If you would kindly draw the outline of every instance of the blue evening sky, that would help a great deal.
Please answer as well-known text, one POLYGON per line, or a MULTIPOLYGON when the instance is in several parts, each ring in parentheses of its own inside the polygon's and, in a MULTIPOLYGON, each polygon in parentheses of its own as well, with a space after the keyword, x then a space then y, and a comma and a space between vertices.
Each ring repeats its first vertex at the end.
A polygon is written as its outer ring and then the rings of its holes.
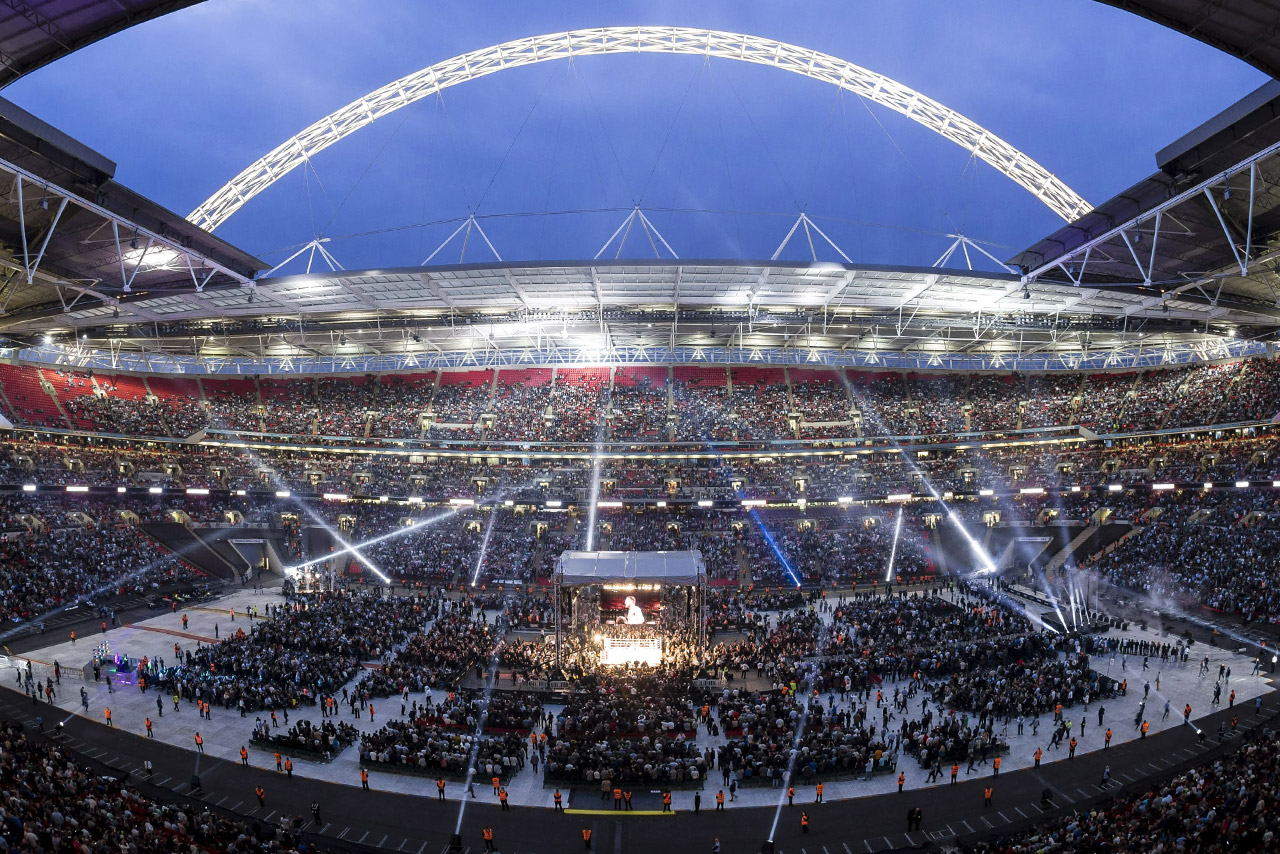
MULTIPOLYGON (((857 262, 929 265, 947 247, 946 233, 962 231, 1007 258, 1061 224, 1052 212, 992 168, 908 119, 799 75, 727 61, 659 55, 625 55, 552 62, 468 82, 381 120, 315 157, 313 170, 296 170, 249 204, 217 232, 273 264, 316 234, 332 237, 331 250, 348 269, 419 264, 473 210, 507 261, 592 258, 635 203, 644 208, 682 258, 768 258, 802 208, 857 262)), ((1263 74, 1198 42, 1091 0, 848 0, 839 3, 726 0, 427 2, 423 0, 212 0, 90 46, 8 87, 3 95, 118 162, 118 179, 184 216, 248 163, 315 120, 385 83, 456 54, 520 37, 590 26, 641 24, 715 28, 775 38, 836 55, 907 84, 968 116, 1031 155, 1092 202, 1100 202, 1155 171, 1154 152, 1265 82, 1263 74)), ((633 233, 621 257, 653 256, 641 234, 633 233)), ((489 252, 473 240, 466 261, 489 261, 489 252)), ((461 246, 454 243, 434 263, 459 261, 461 246)), ((797 240, 785 256, 805 258, 809 248, 797 240)))

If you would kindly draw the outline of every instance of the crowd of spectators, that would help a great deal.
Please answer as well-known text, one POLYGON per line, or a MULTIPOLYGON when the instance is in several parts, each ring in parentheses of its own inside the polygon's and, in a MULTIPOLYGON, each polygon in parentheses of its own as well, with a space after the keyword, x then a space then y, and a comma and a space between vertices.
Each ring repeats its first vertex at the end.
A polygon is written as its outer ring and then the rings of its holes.
MULTIPOLYGON (((423 438, 427 414, 432 422, 425 439, 585 442, 602 440, 755 441, 903 436, 931 437, 935 442, 967 431, 1000 432, 1078 424, 1103 433, 1271 419, 1280 409, 1280 361, 1262 357, 1249 361, 1150 370, 1142 373, 1052 374, 847 372, 794 369, 790 382, 781 368, 677 368, 671 395, 673 432, 668 436, 668 390, 664 368, 619 368, 615 379, 607 369, 508 369, 493 371, 279 378, 275 377, 207 378, 193 382, 187 395, 149 395, 140 378, 95 377, 85 372, 45 372, 68 417, 70 427, 130 435, 185 437, 203 426, 304 437, 316 434, 352 441, 423 438), (860 430, 850 418, 851 409, 859 412, 860 430)), ((43 423, 47 408, 25 406, 10 415, 17 423, 43 423)), ((10 380, 19 398, 32 385, 10 380)))
POLYGON ((62 746, 29 737, 16 723, 0 723, 0 834, 3 850, 18 852, 74 851, 83 854, 102 854, 125 851, 138 854, 158 854, 181 851, 191 854, 251 854, 255 852, 295 852, 300 850, 293 827, 251 824, 215 815, 206 807, 166 805, 144 796, 127 777, 99 773, 73 760, 62 746))
POLYGON ((1242 748, 1213 762, 1200 765, 1154 785, 1119 794, 1113 803, 1084 811, 1079 810, 1039 823, 1031 830, 961 848, 965 854, 1065 854, 1082 851, 1140 851, 1158 854, 1187 851, 1215 853, 1274 850, 1280 830, 1280 811, 1276 807, 1276 791, 1280 781, 1280 734, 1267 728, 1257 735, 1247 734, 1242 748))
POLYGON ((44 529, 31 529, 0 536, 0 621, 29 621, 80 598, 107 597, 131 591, 145 592, 173 582, 198 580, 204 576, 179 559, 166 553, 134 527, 105 521, 70 526, 68 522, 50 517, 44 529))
POLYGON ((284 709, 315 705, 321 697, 335 694, 358 670, 362 661, 376 660, 423 624, 427 612, 416 597, 381 598, 375 594, 350 593, 303 597, 284 604, 272 619, 252 620, 244 617, 233 633, 219 643, 185 651, 185 660, 161 671, 154 684, 159 690, 192 701, 202 701, 228 709, 242 707, 250 711, 284 709))
POLYGON ((300 753, 323 757, 327 762, 355 742, 359 732, 351 724, 327 719, 317 725, 307 720, 298 721, 282 732, 273 729, 269 719, 258 718, 252 731, 251 742, 263 749, 296 755, 300 753))

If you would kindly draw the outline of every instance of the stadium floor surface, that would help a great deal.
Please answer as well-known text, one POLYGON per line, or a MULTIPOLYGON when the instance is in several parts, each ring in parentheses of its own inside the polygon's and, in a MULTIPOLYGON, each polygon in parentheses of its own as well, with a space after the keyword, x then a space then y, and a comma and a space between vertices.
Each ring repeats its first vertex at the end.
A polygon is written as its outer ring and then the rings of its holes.
MULTIPOLYGON (((988 774, 948 786, 820 804, 803 803, 781 808, 774 840, 781 854, 853 854, 918 848, 1024 829, 1043 817, 1089 807, 1232 750, 1251 729, 1280 720, 1280 695, 1265 694, 1261 715, 1242 709, 1218 711, 1198 722, 1207 733, 1216 732, 1218 723, 1241 713, 1241 732, 1220 744, 1213 735, 1200 744, 1193 728, 1180 727, 1112 749, 992 777, 988 774), (906 832, 906 810, 918 806, 924 810, 923 831, 906 832), (1046 786, 1054 792, 1054 806, 1046 813, 1040 806, 1040 794, 1046 786), (983 808, 983 789, 989 784, 996 790, 991 808, 983 808), (1104 790, 1099 785, 1104 765, 1112 768, 1112 784, 1104 790), (811 833, 801 834, 800 811, 810 813, 811 833)), ((422 796, 355 789, 349 786, 281 774, 220 759, 198 758, 194 753, 72 715, 58 733, 51 718, 42 721, 43 729, 80 759, 106 774, 130 773, 144 792, 160 801, 203 804, 266 825, 279 822, 282 814, 306 819, 304 834, 324 848, 441 854, 446 851, 459 817, 458 801, 437 802, 432 781, 424 778, 422 796), (139 777, 144 756, 153 762, 154 774, 145 780, 139 777), (266 807, 258 807, 252 789, 260 784, 266 791, 266 807), (323 824, 310 821, 310 804, 319 802, 323 824), (189 780, 198 771, 202 789, 192 794, 189 780)), ((481 800, 467 802, 460 824, 464 850, 482 851, 481 827, 493 827, 496 850, 510 854, 550 854, 583 849, 582 828, 592 828, 592 850, 598 854, 636 854, 658 850, 672 854, 709 851, 718 837, 724 852, 757 852, 770 833, 778 808, 730 806, 721 814, 712 809, 653 815, 655 794, 637 795, 638 814, 629 815, 600 810, 601 802, 592 794, 577 793, 563 816, 545 808, 515 806, 505 813, 494 804, 481 800)), ((26 696, 6 687, 0 693, 0 717, 31 725, 48 707, 32 705, 26 696)))

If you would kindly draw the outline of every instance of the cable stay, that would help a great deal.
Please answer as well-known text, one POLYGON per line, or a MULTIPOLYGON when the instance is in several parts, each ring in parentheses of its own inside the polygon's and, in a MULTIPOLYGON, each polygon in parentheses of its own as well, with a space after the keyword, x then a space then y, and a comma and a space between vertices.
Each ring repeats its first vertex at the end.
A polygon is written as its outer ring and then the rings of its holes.
POLYGON ((473 212, 422 262, 422 266, 430 264, 433 259, 460 234, 462 235, 460 254, 458 263, 465 263, 465 254, 470 243, 470 239, 473 231, 478 233, 494 259, 500 262, 503 260, 477 219, 473 212))
POLYGON ((947 249, 931 266, 935 268, 945 268, 957 250, 963 253, 968 271, 974 271, 973 259, 968 250, 972 249, 984 256, 991 261, 1002 271, 1017 275, 1019 271, 1001 261, 976 241, 962 234, 946 234, 946 237, 954 239, 947 249))
POLYGON ((297 258, 307 252, 306 273, 310 275, 317 255, 329 268, 330 272, 337 272, 345 269, 324 245, 332 240, 328 237, 321 238, 317 237, 309 241, 279 264, 269 270, 264 276, 271 276, 297 258))
POLYGON ((614 259, 620 258, 628 238, 634 226, 638 224, 648 241, 655 258, 662 259, 663 257, 659 248, 659 244, 663 247, 672 259, 678 259, 679 256, 640 208, 636 205, 628 215, 593 257, 599 260, 617 240, 614 259))
POLYGON ((809 253, 813 262, 819 262, 813 237, 814 231, 847 263, 852 263, 851 259, 805 212, 801 212, 780 244, 772 255, 771 260, 778 260, 783 252, 790 243, 799 229, 802 227, 808 244, 809 253))

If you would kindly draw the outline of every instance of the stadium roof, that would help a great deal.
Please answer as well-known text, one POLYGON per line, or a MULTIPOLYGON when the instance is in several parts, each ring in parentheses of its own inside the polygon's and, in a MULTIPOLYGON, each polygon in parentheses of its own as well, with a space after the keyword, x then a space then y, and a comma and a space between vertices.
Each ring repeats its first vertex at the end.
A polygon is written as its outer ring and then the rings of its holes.
POLYGON ((1144 17, 1217 48, 1250 64, 1274 78, 1280 78, 1280 14, 1275 3, 1267 0, 1098 0, 1105 3, 1144 17))
POLYGON ((566 586, 588 585, 615 582, 680 585, 695 585, 705 580, 705 566, 700 552, 696 550, 683 551, 568 551, 562 554, 557 563, 556 582, 566 586))
POLYGON ((109 307, 135 296, 248 283, 265 264, 113 180, 116 164, 4 99, 0 99, 0 184, 9 189, 0 196, 0 329, 19 318, 62 312, 76 305, 95 304, 109 307))
POLYGON ((242 371, 297 370, 296 360, 328 360, 329 370, 393 370, 428 364, 454 365, 706 360, 773 363, 875 364, 880 355, 899 354, 925 365, 947 355, 979 354, 1003 358, 1088 351, 1104 354, 1136 346, 1199 350, 1189 358, 1221 358, 1223 341, 1248 339, 1274 322, 1264 310, 1211 308, 1190 297, 1166 300, 1169 312, 1144 307, 1144 293, 1041 281, 1025 287, 1018 276, 941 269, 771 262, 650 260, 516 264, 500 263, 315 274, 262 280, 257 285, 164 295, 144 294, 116 305, 96 304, 10 320, 3 332, 36 348, 47 344, 71 361, 92 351, 186 360, 181 370, 203 370, 195 361, 245 359, 242 371), (253 366, 274 359, 277 367, 253 366))
POLYGON ((1144 296, 1143 309, 1154 310, 1170 299, 1198 303, 1214 320, 1242 312, 1280 317, 1280 277, 1276 274, 1280 237, 1280 83, 1272 81, 1156 154, 1158 171, 1045 238, 1008 261, 1036 281, 1069 284, 1085 290, 1121 288, 1144 296))
POLYGON ((20 2, 4 1, 0 6, 0 86, 5 86, 22 76, 78 49, 132 26, 196 4, 203 0, 24 0, 20 2))

